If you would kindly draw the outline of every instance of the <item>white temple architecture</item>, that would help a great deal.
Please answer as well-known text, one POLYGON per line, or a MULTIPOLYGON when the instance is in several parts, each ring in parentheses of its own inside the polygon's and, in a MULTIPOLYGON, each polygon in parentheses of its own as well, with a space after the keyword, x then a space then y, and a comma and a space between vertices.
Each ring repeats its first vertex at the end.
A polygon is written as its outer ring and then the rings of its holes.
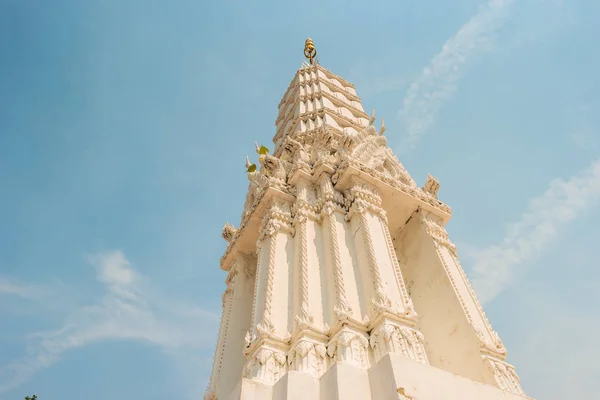
POLYGON ((247 160, 249 187, 239 227, 226 224, 222 233, 228 244, 220 266, 228 272, 223 300, 223 310, 211 379, 204 399, 232 400, 337 399, 383 400, 392 399, 433 400, 509 400, 526 399, 514 368, 505 361, 507 352, 497 333, 493 330, 459 262, 457 252, 444 227, 452 215, 449 207, 438 199, 439 182, 430 175, 420 189, 386 144, 384 123, 375 128, 375 116, 366 114, 353 85, 315 62, 316 49, 309 38, 304 51, 308 61, 296 73, 280 103, 272 152, 257 144, 258 165, 247 160))

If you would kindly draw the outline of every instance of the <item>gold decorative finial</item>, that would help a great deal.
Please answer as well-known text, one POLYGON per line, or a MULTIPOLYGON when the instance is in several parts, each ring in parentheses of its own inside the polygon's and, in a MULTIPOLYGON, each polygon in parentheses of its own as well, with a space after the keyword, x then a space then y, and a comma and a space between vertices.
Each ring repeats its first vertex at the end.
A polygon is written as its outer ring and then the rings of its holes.
POLYGON ((317 53, 315 48, 314 43, 311 38, 307 38, 305 42, 304 54, 307 59, 309 59, 311 65, 312 64, 313 64, 317 53))

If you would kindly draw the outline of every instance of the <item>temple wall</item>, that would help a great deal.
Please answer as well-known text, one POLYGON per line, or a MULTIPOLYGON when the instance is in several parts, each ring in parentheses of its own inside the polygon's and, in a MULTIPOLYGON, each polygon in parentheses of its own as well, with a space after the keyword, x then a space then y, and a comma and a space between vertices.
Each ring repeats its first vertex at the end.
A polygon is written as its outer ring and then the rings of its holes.
POLYGON ((526 397, 502 391, 492 386, 479 383, 440 369, 418 363, 404 357, 392 354, 388 354, 380 360, 378 364, 369 369, 372 399, 383 400, 414 399, 423 400, 461 400, 470 399, 493 400, 524 400, 526 397), (399 388, 404 392, 405 396, 399 395, 399 388))
POLYGON ((395 242, 402 272, 419 318, 417 327, 424 334, 426 341, 425 347, 431 365, 479 382, 485 382, 485 370, 480 353, 480 346, 476 335, 468 321, 445 271, 441 260, 437 253, 433 239, 426 233, 419 218, 413 217, 397 236, 395 242))

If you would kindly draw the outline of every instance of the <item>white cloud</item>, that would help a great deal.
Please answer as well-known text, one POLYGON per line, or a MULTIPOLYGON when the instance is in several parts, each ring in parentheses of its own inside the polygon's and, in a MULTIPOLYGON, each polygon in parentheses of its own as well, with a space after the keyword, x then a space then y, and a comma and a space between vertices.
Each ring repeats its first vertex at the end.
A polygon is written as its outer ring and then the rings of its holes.
POLYGON ((519 221, 509 226, 505 236, 501 243, 472 253, 470 257, 474 258, 473 276, 473 283, 481 301, 486 302, 494 298, 511 283, 515 275, 515 268, 522 263, 533 259, 555 238, 558 229, 575 218, 577 214, 600 199, 600 160, 597 160, 582 171, 568 180, 557 179, 551 182, 549 187, 543 195, 530 201, 529 208, 521 217, 519 221))
POLYGON ((399 114, 400 118, 404 121, 406 127, 407 143, 413 147, 420 136, 434 123, 436 111, 455 93, 457 83, 468 61, 479 52, 490 48, 495 34, 506 16, 512 0, 492 0, 480 8, 476 15, 460 28, 454 36, 445 42, 440 53, 434 56, 428 66, 424 68, 419 77, 411 84, 403 101, 403 107, 399 114))
POLYGON ((33 299, 39 297, 43 291, 41 287, 33 285, 26 284, 0 276, 0 295, 12 295, 17 296, 28 299, 33 299))
POLYGON ((96 266, 99 280, 111 285, 127 285, 132 284, 135 278, 135 274, 129 262, 125 257, 123 253, 119 251, 113 251, 89 257, 90 262, 96 266))
POLYGON ((181 349, 188 351, 205 347, 213 338, 218 316, 199 308, 177 302, 159 295, 157 291, 135 271, 123 253, 119 251, 111 251, 89 257, 98 272, 98 279, 107 285, 107 291, 96 304, 75 309, 69 316, 60 329, 30 335, 27 355, 14 361, 2 369, 0 388, 0 392, 6 392, 19 386, 31 378, 36 371, 50 366, 56 363, 64 352, 102 341, 111 340, 137 340, 157 346, 170 355, 181 349))

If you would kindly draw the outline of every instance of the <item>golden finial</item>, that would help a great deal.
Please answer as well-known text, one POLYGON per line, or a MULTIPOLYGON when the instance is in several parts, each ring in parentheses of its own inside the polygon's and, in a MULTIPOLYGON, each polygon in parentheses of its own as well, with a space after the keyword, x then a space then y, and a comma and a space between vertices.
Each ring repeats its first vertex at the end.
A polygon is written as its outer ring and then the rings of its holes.
POLYGON ((305 42, 304 54, 307 59, 309 59, 311 65, 312 64, 313 64, 317 53, 313 42, 311 38, 307 38, 305 42))

